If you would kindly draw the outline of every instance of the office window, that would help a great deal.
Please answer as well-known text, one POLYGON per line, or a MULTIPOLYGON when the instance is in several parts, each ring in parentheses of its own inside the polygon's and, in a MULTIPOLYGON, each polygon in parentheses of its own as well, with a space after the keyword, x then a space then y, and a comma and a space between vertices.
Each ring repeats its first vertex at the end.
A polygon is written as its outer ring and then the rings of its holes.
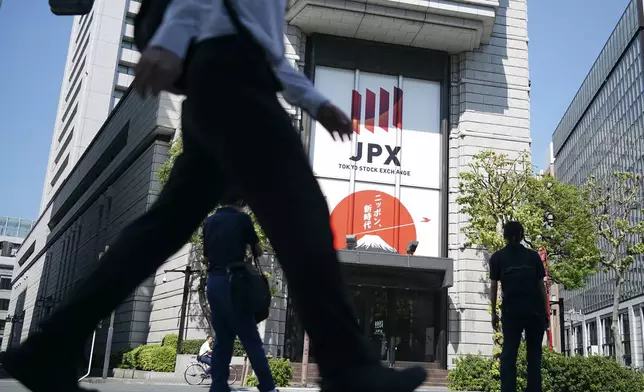
POLYGON ((597 326, 596 322, 592 322, 588 324, 588 329, 589 345, 592 346, 597 346, 598 344, 598 333, 597 326))
POLYGON ((137 50, 133 42, 129 40, 124 38, 121 43, 121 47, 125 49, 137 50))
POLYGON ((116 98, 117 99, 121 99, 126 91, 119 89, 115 89, 112 95, 112 97, 116 98))
POLYGON ((133 67, 122 64, 119 64, 117 68, 118 72, 130 75, 135 75, 135 68, 133 67))
POLYGON ((6 326, 6 320, 0 319, 0 331, 4 331, 6 326))
POLYGON ((8 299, 0 299, 0 310, 1 310, 5 311, 9 309, 9 304, 10 300, 8 299))
POLYGON ((630 333, 630 322, 628 313, 624 313, 620 315, 620 319, 621 323, 620 328, 621 336, 624 348, 624 361, 627 366, 630 366, 632 361, 630 333))
POLYGON ((0 290, 11 290, 11 278, 7 278, 3 277, 4 278, 0 278, 0 290))
POLYGON ((135 20, 134 17, 128 16, 126 16, 125 19, 125 23, 128 24, 133 25, 135 24, 135 20))

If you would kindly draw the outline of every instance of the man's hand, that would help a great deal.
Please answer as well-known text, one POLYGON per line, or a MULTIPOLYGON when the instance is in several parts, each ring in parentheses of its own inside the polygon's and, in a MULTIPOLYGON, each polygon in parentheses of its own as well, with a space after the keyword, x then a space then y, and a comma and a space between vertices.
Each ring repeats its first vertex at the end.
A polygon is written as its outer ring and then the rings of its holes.
POLYGON ((492 325, 493 329, 495 332, 499 332, 499 325, 500 321, 499 316, 495 311, 492 315, 492 325))
POLYGON ((317 114, 316 119, 327 130, 334 140, 336 140, 336 133, 339 137, 340 141, 344 141, 345 137, 350 141, 353 131, 351 121, 343 111, 328 101, 320 106, 317 114))
POLYGON ((140 59, 136 67, 136 76, 133 82, 135 90, 144 98, 149 90, 156 97, 162 90, 173 92, 173 83, 181 76, 183 64, 183 60, 172 52, 159 47, 152 47, 146 49, 142 54, 140 59))

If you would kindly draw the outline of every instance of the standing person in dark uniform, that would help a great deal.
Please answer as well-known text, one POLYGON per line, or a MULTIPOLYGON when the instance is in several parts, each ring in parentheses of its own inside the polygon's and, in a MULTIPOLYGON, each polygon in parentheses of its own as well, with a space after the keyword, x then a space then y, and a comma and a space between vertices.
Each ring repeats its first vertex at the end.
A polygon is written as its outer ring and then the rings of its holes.
POLYGON ((287 102, 300 107, 321 124, 335 140, 349 138, 354 133, 350 119, 314 87, 310 80, 293 68, 285 57, 284 38, 286 0, 171 0, 159 27, 143 52, 136 68, 134 87, 140 94, 175 91, 174 83, 184 75, 186 84, 182 113, 183 153, 176 160, 166 185, 148 211, 125 228, 92 272, 79 281, 72 295, 59 305, 49 319, 15 351, 5 355, 4 367, 14 377, 34 392, 73 392, 79 389, 76 370, 85 343, 100 320, 107 316, 189 240, 193 232, 218 203, 231 182, 237 184, 269 238, 284 272, 298 314, 315 350, 324 392, 411 392, 425 381, 426 371, 419 367, 401 370, 385 368, 375 354, 358 322, 349 299, 333 240, 327 203, 311 168, 300 138, 277 96, 280 91, 287 102), (255 45, 237 29, 224 1, 237 7, 238 20, 254 39, 255 45), (40 370, 38 378, 33 375, 33 359, 48 357, 55 352, 58 359, 40 370))
POLYGON ((227 382, 229 375, 229 366, 232 356, 235 337, 238 336, 245 349, 254 371, 258 378, 260 392, 270 392, 275 390, 275 386, 255 320, 254 314, 246 309, 236 306, 233 297, 230 276, 228 270, 236 264, 245 263, 247 250, 249 246, 254 257, 262 256, 263 251, 251 219, 242 209, 246 206, 237 195, 231 193, 222 199, 222 207, 207 219, 204 226, 204 254, 208 261, 208 275, 207 294, 212 313, 212 322, 216 337, 213 347, 211 369, 212 380, 210 392, 226 392, 231 390, 227 382))
POLYGON ((501 392, 516 392, 516 362, 522 334, 525 330, 528 367, 527 387, 526 392, 542 392, 541 364, 543 336, 548 324, 547 301, 544 279, 545 270, 538 252, 523 247, 524 230, 520 222, 510 221, 505 224, 504 229, 505 247, 493 254, 490 260, 490 267, 492 314, 492 324, 495 331, 499 331, 499 317, 496 311, 497 305, 498 282, 501 281, 502 293, 502 325, 504 340, 501 357, 501 392))

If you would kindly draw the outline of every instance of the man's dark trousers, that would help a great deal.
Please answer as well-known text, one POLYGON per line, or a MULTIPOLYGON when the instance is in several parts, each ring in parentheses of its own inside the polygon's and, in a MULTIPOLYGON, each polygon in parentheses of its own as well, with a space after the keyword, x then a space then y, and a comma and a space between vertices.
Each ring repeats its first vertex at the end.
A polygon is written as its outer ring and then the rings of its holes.
POLYGON ((517 370, 516 366, 518 351, 521 342, 522 334, 525 331, 527 354, 527 387, 526 392, 542 392, 541 364, 542 356, 542 345, 545 328, 543 316, 525 316, 521 317, 503 316, 502 324, 503 332, 503 345, 501 357, 501 388, 502 392, 517 392, 517 370))
MULTIPOLYGON (((314 346, 321 374, 326 377, 354 365, 376 364, 377 360, 361 330, 348 299, 332 237, 327 204, 309 165, 309 161, 289 117, 278 101, 271 77, 260 63, 248 61, 235 36, 204 41, 196 46, 187 74, 187 97, 182 112, 184 153, 176 159, 168 182, 149 211, 125 228, 93 272, 84 278, 68 301, 60 307, 44 325, 39 340, 67 353, 72 345, 78 352, 97 324, 130 295, 140 283, 157 271, 164 261, 186 243, 196 228, 216 205, 228 182, 235 181, 267 234, 282 266, 298 312, 314 346)), ((34 341, 37 350, 46 350, 34 341)))
POLYGON ((211 360, 211 356, 208 354, 203 354, 199 359, 200 361, 208 366, 205 373, 207 374, 211 372, 211 365, 212 367, 211 360))
POLYGON ((238 309, 234 305, 229 277, 227 273, 211 273, 208 278, 207 293, 212 313, 212 321, 216 336, 213 348, 212 367, 212 377, 211 392, 228 392, 230 388, 227 382, 229 378, 229 365, 232 357, 235 337, 238 336, 247 354, 259 382, 258 388, 260 392, 274 391, 275 386, 261 338, 252 312, 244 309, 238 309))

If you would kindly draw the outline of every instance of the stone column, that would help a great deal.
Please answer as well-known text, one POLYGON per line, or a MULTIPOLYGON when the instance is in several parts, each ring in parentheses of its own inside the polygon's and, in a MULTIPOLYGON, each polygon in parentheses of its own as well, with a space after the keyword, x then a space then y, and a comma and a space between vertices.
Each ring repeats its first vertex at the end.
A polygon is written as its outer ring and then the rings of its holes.
POLYGON ((483 150, 490 149, 511 155, 530 149, 530 87, 528 61, 527 7, 526 0, 501 0, 491 38, 488 43, 471 52, 465 52, 451 56, 449 171, 449 235, 448 239, 449 255, 454 261, 454 286, 449 291, 449 315, 448 366, 452 368, 456 356, 469 353, 491 355, 493 346, 489 309, 489 285, 487 269, 487 255, 473 248, 465 248, 466 237, 460 232, 468 225, 468 217, 460 213, 460 208, 457 204, 459 174, 466 171, 473 155, 483 150))

